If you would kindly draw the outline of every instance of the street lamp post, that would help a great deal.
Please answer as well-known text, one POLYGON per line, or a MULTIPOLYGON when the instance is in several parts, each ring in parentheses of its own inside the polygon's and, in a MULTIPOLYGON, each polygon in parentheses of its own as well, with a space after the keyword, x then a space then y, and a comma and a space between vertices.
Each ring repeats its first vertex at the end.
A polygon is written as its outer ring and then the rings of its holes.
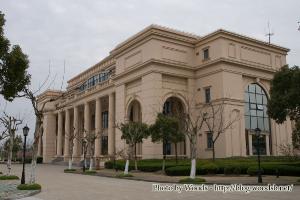
POLYGON ((257 145, 256 145, 257 147, 256 148, 258 159, 258 183, 262 183, 262 176, 261 171, 260 156, 260 140, 261 130, 258 128, 256 128, 255 131, 257 145))
POLYGON ((21 180, 21 184, 25 184, 25 161, 26 145, 26 138, 28 134, 29 130, 29 127, 28 129, 27 124, 23 129, 24 140, 23 155, 23 167, 21 180))

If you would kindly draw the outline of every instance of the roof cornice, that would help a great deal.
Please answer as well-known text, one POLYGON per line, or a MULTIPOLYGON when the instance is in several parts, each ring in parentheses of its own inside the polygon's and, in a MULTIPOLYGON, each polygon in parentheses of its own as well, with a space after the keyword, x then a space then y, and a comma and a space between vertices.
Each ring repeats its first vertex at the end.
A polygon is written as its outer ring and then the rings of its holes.
POLYGON ((281 51, 288 52, 291 50, 289 49, 278 45, 272 44, 270 44, 267 42, 251 37, 240 34, 222 29, 219 29, 211 33, 204 36, 198 40, 197 44, 202 42, 203 41, 207 40, 215 36, 222 35, 230 36, 233 37, 237 38, 251 42, 257 43, 264 46, 271 48, 274 48, 281 51))

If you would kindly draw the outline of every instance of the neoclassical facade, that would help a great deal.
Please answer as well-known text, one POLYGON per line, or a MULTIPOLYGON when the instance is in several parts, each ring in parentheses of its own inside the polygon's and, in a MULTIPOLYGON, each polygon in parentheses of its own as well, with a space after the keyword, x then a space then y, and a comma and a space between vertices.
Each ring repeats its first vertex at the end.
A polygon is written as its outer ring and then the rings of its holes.
MULTIPOLYGON (((114 125, 128 121, 140 121, 150 124, 154 122, 158 112, 171 112, 176 109, 186 113, 188 105, 195 111, 208 102, 225 101, 224 115, 225 119, 229 118, 233 115, 237 115, 241 118, 223 133, 216 143, 216 157, 249 156, 256 154, 256 138, 253 130, 258 127, 262 130, 261 145, 262 155, 280 155, 280 144, 291 144, 291 121, 278 125, 267 116, 267 104, 269 96, 270 82, 275 72, 286 63, 287 48, 282 47, 221 29, 204 36, 195 35, 156 25, 151 25, 115 47, 107 57, 70 80, 65 91, 59 91, 47 90, 38 97, 40 105, 48 101, 43 111, 43 135, 39 142, 38 154, 44 157, 44 162, 50 162, 55 159, 68 159, 70 155, 68 150, 72 142, 74 159, 78 161, 82 159, 82 144, 77 140, 69 141, 69 136, 74 134, 84 134, 85 131, 90 132, 101 133, 101 137, 96 138, 94 149, 95 158, 105 158, 125 148, 126 144, 121 138, 121 132, 114 125)), ((162 157, 163 149, 163 143, 152 143, 149 137, 137 146, 137 153, 142 159, 162 157)), ((208 158, 212 157, 211 140, 211 134, 202 130, 198 137, 198 148, 197 157, 202 158, 208 158)), ((189 157, 190 153, 188 140, 179 144, 178 155, 189 157)), ((170 157, 174 155, 174 144, 166 143, 166 152, 170 157)))

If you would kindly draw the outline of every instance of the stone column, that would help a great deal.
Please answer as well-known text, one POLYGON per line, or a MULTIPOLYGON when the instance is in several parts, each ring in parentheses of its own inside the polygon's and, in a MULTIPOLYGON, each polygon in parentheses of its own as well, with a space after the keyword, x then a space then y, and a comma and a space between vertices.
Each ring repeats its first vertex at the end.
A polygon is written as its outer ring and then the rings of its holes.
POLYGON ((57 140, 57 156, 62 156, 62 140, 63 124, 63 112, 59 112, 58 115, 58 125, 57 140))
POLYGON ((69 151, 70 143, 69 145, 70 133, 71 135, 70 130, 70 110, 68 109, 66 109, 65 116, 65 131, 64 146, 64 155, 65 159, 68 159, 69 155, 69 151))
POLYGON ((43 162, 46 163, 50 163, 53 159, 55 155, 55 150, 56 152, 55 146, 56 132, 55 134, 56 120, 56 116, 52 113, 44 113, 43 116, 44 120, 43 118, 43 162))
MULTIPOLYGON (((74 133, 75 137, 78 137, 79 129, 79 110, 78 106, 75 106, 74 109, 74 119, 73 123, 74 129, 74 133)), ((76 156, 78 161, 79 151, 79 143, 77 138, 74 138, 73 143, 74 143, 73 150, 73 155, 74 159, 76 156)))
POLYGON ((109 112, 108 129, 108 153, 109 155, 113 155, 115 152, 114 153, 115 145, 115 133, 114 129, 115 121, 115 113, 114 115, 115 109, 115 104, 114 93, 110 93, 112 94, 109 94, 109 112))
POLYGON ((99 157, 101 154, 101 135, 103 131, 102 130, 102 110, 101 99, 99 98, 96 99, 95 117, 95 129, 97 137, 97 138, 95 142, 95 157, 99 157))
POLYGON ((84 130, 85 134, 90 132, 90 122, 91 124, 90 119, 90 109, 89 104, 87 101, 84 105, 84 130))

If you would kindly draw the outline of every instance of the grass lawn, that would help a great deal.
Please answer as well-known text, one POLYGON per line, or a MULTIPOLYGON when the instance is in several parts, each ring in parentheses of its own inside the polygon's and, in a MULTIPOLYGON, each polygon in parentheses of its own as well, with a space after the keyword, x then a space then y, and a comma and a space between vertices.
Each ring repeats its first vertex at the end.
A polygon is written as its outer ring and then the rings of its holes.
MULTIPOLYGON (((257 166, 257 156, 251 157, 236 157, 220 159, 213 161, 210 159, 197 159, 197 174, 225 174, 243 174, 247 174, 247 170, 249 167, 253 167, 257 166)), ((263 168, 265 174, 272 175, 279 173, 279 175, 285 175, 300 176, 300 158, 283 157, 283 156, 278 157, 268 156, 261 156, 261 165, 263 168)), ((190 168, 190 160, 186 159, 179 159, 177 165, 175 159, 166 159, 166 171, 167 175, 188 175, 190 168)), ((162 166, 162 159, 147 159, 145 160, 138 160, 138 169, 142 171, 148 172, 152 172, 161 170, 162 166)), ((120 170, 123 170, 125 165, 125 160, 116 160, 115 167, 120 170)), ((105 168, 113 168, 114 164, 111 160, 105 163, 105 168)), ((132 170, 134 169, 134 163, 132 160, 130 163, 129 169, 132 170)))

